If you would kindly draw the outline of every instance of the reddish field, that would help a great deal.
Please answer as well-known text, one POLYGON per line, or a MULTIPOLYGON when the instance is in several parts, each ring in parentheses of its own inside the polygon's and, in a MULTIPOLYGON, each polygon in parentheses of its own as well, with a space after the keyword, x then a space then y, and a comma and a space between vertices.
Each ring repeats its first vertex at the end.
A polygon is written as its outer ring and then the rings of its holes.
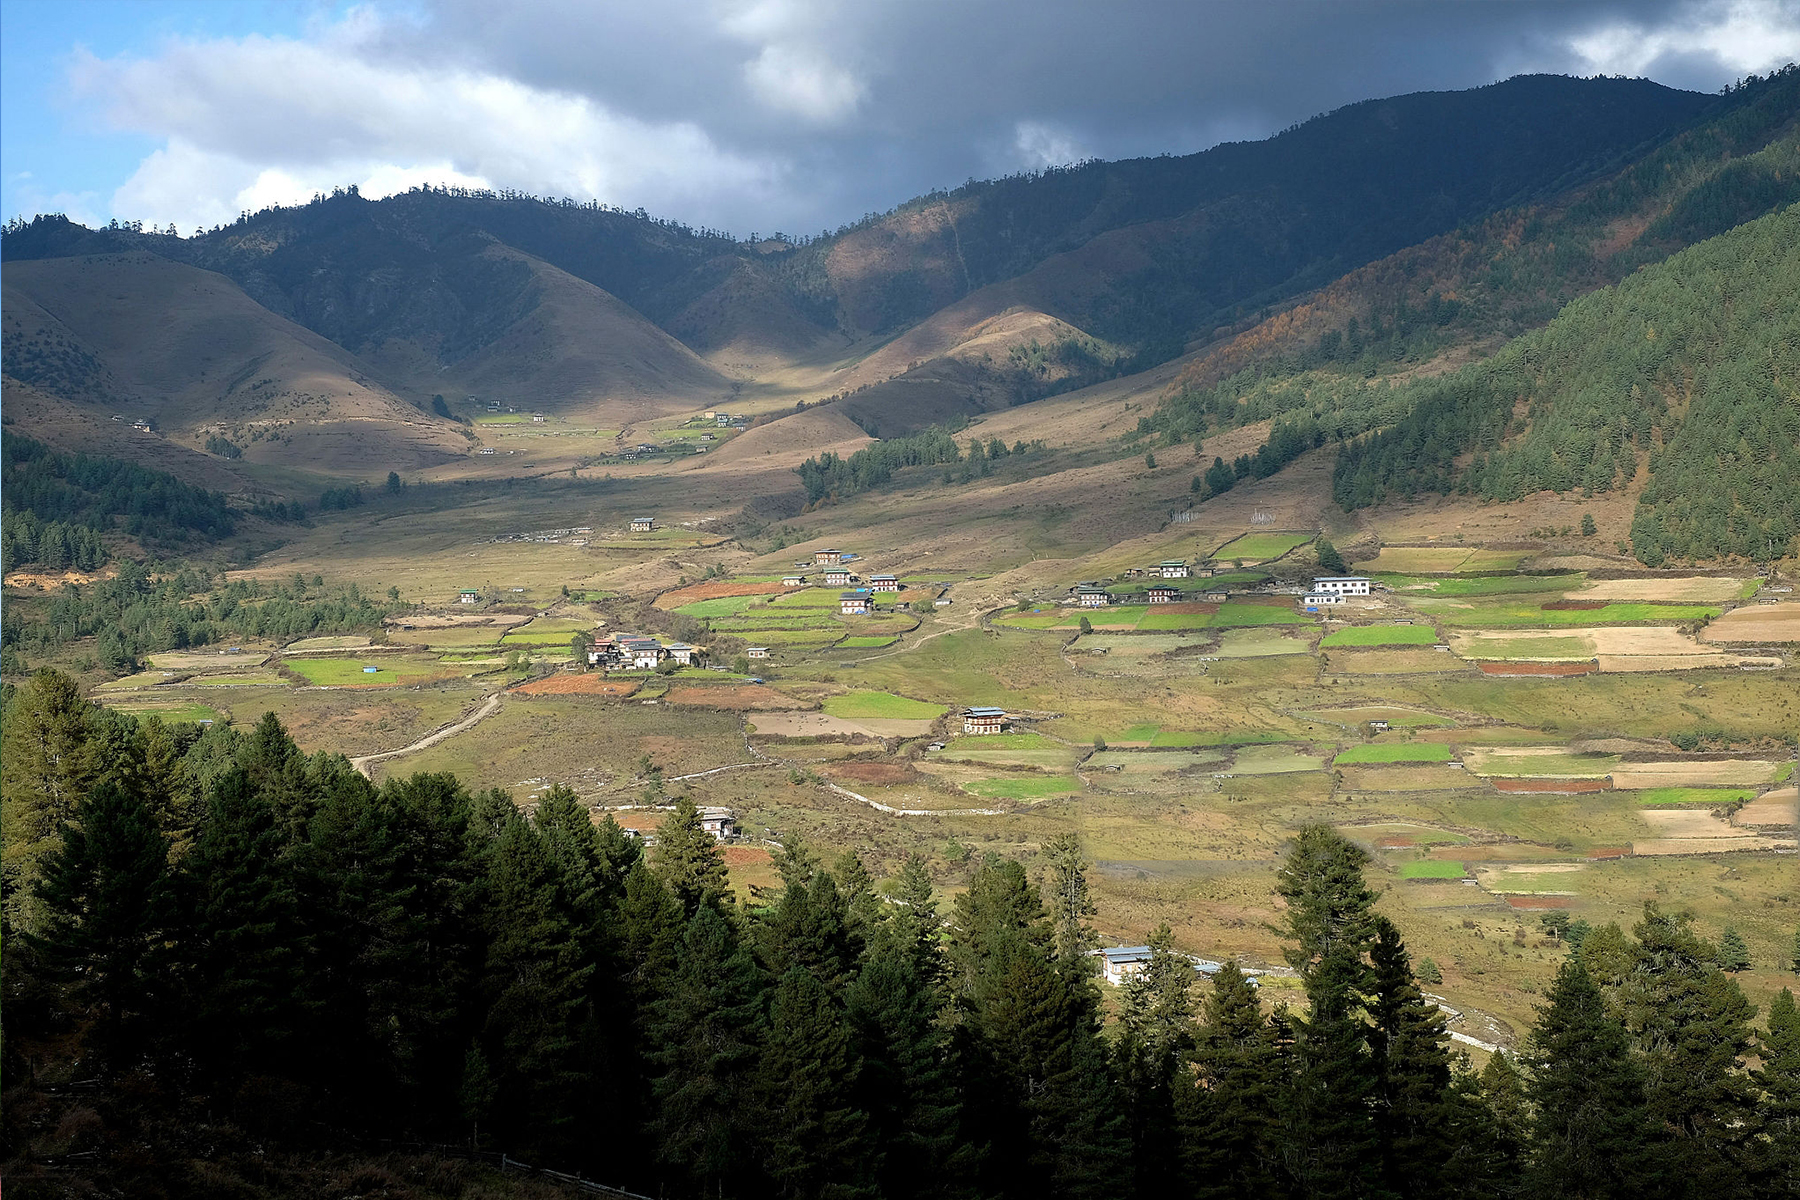
POLYGON ((722 581, 692 585, 662 594, 654 602, 655 607, 666 610, 708 599, 741 596, 772 595, 794 590, 783 586, 780 582, 752 583, 736 583, 722 581))
POLYGON ((637 680, 613 680, 597 674, 559 673, 549 677, 524 684, 513 690, 523 695, 591 695, 613 697, 628 697, 642 685, 637 680))
POLYGON ((1498 662, 1482 662, 1478 664, 1482 673, 1494 676, 1576 676, 1598 671, 1596 664, 1586 662, 1574 662, 1566 663, 1544 662, 1502 661, 1498 662))
POLYGON ((758 685, 692 685, 673 687, 666 696, 667 703, 743 711, 793 709, 807 708, 805 703, 770 688, 758 685))
POLYGON ((1410 848, 1415 845, 1415 840, 1408 836, 1389 836, 1378 839, 1376 846, 1381 849, 1397 849, 1410 848))
POLYGON ((744 867, 772 862, 772 854, 763 848, 747 846, 725 846, 722 850, 724 860, 728 868, 744 867))
POLYGON ((1612 782, 1607 779, 1494 778, 1490 781, 1499 792, 1523 794, 1548 794, 1553 795, 1587 793, 1612 790, 1612 782))

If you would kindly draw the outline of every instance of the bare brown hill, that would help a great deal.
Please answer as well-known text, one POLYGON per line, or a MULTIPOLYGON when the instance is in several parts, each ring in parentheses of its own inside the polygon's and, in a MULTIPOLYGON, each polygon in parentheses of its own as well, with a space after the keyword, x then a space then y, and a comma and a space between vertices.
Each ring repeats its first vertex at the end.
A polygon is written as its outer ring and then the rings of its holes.
POLYGON ((372 378, 367 367, 341 348, 258 305, 223 276, 143 253, 9 263, 4 281, 9 340, 18 340, 8 368, 35 343, 73 343, 92 359, 87 370, 39 379, 37 388, 88 412, 111 409, 128 421, 147 417, 163 437, 200 451, 211 437, 227 439, 251 461, 353 475, 431 465, 464 453, 465 441, 454 425, 419 411, 372 378))

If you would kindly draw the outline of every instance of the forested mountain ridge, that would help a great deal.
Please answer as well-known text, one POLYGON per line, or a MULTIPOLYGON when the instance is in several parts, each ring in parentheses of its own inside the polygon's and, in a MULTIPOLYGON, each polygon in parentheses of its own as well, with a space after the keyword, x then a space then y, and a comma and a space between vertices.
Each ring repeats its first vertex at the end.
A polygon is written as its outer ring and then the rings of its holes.
MULTIPOLYGON (((1535 76, 1461 93, 1424 93, 1353 105, 1261 142, 1225 145, 1184 157, 1087 164, 937 193, 809 243, 747 242, 598 207, 424 189, 373 203, 349 193, 248 216, 227 228, 190 238, 45 220, 10 230, 0 250, 8 261, 146 251, 224 274, 260 304, 384 368, 377 372, 423 407, 434 372, 470 362, 548 305, 583 313, 613 297, 695 348, 709 351, 761 340, 790 355, 877 344, 966 299, 947 336, 952 343, 1008 307, 1024 306, 1119 347, 1134 362, 1153 362, 1250 309, 1321 284, 1364 263, 1502 208, 1556 194, 1627 158, 1724 101, 1639 81, 1535 76), (605 297, 550 287, 547 270, 597 288, 605 297)), ((671 341, 645 387, 695 392, 717 380, 671 341)), ((587 340, 640 337, 622 312, 593 325, 587 340)), ((555 403, 572 384, 547 378, 534 397, 555 403)), ((533 354, 571 345, 551 336, 533 354)))
POLYGON ((1603 492, 1633 481, 1642 462, 1649 476, 1632 529, 1633 551, 1647 565, 1730 555, 1764 561, 1793 553, 1800 517, 1800 310, 1793 301, 1800 272, 1800 204, 1712 238, 1572 304, 1544 329, 1517 339, 1497 356, 1446 377, 1410 385, 1381 397, 1382 404, 1405 413, 1390 427, 1344 447, 1335 472, 1334 495, 1346 509, 1369 505, 1388 495, 1454 491, 1509 501, 1537 490, 1603 492))

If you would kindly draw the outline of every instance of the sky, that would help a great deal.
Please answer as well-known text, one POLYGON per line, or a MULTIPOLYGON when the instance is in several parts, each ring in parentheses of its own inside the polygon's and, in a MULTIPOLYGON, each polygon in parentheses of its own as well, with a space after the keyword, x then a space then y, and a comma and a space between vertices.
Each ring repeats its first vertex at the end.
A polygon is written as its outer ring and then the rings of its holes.
POLYGON ((1256 139, 1349 102, 1408 92, 1476 87, 1523 72, 1642 76, 1702 92, 1800 59, 1800 0, 840 0, 365 0, 0 0, 0 209, 6 218, 58 211, 87 224, 133 219, 186 234, 347 184, 374 198, 430 181, 593 200, 743 235, 827 230, 935 188, 1083 159, 1190 153, 1224 141, 1256 139))

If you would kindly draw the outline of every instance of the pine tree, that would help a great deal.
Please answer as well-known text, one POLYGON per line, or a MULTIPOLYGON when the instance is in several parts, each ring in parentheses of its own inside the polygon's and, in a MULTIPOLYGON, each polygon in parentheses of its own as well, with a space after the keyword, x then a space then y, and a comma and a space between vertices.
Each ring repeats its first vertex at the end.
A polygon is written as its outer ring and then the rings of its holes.
POLYGON ((1718 956, 1720 966, 1725 970, 1733 973, 1748 969, 1752 966, 1748 945, 1735 928, 1726 927, 1720 941, 1718 956))
POLYGON ((1382 1164, 1380 1132, 1373 1119, 1380 1083, 1367 1041, 1368 1028, 1361 1010, 1370 973, 1351 942, 1337 939, 1308 971, 1307 990, 1310 1008, 1307 1018, 1295 1020, 1294 1068, 1280 1104, 1283 1124, 1282 1150, 1286 1168, 1304 1194, 1321 1197, 1358 1197, 1377 1190, 1382 1164))
POLYGON ((74 981, 77 995, 98 1009, 102 1052, 115 1059, 128 1052, 138 1021, 149 1012, 157 998, 160 950, 175 916, 172 881, 167 867, 168 845, 157 828, 149 805, 114 782, 102 781, 77 808, 78 824, 63 824, 60 845, 45 856, 36 889, 45 916, 39 933, 26 935, 48 968, 74 981))
POLYGON ((690 917, 702 906, 720 906, 728 891, 726 865, 715 838, 701 827, 698 810, 691 797, 677 797, 674 809, 659 826, 653 861, 655 867, 690 917))
POLYGON ((1634 929, 1639 944, 1634 972, 1619 992, 1628 1027, 1642 1048, 1647 1104, 1652 1117, 1675 1135, 1664 1168, 1707 1195, 1721 1194, 1741 1174, 1743 1150, 1755 1104, 1743 1061, 1752 1046, 1749 1022, 1756 1012, 1735 982, 1718 969, 1713 948, 1692 932, 1690 916, 1667 914, 1648 904, 1643 919, 1634 929))
POLYGON ((1368 1007, 1373 1027, 1369 1036, 1380 1085, 1377 1118, 1382 1136, 1386 1188, 1402 1197, 1440 1194, 1448 1186, 1448 1161, 1456 1143, 1448 1136, 1452 1121, 1450 1102, 1451 1068, 1445 1045, 1447 1037, 1442 1011, 1425 1000, 1413 978, 1408 956, 1397 928, 1385 917, 1376 917, 1377 940, 1371 951, 1372 984, 1368 1007))
POLYGON ((1628 1033, 1620 1021, 1608 1011, 1606 1001, 1580 957, 1570 957, 1559 970, 1529 1040, 1525 1059, 1530 1071, 1527 1093, 1534 1107, 1532 1182, 1535 1196, 1625 1200, 1643 1194, 1646 1155, 1651 1143, 1651 1119, 1646 1107, 1642 1071, 1633 1056, 1628 1033))
POLYGON ((741 944, 726 917, 711 905, 701 905, 686 923, 675 973, 650 1006, 647 1039, 656 1073, 652 1087, 656 1107, 651 1126, 659 1162, 692 1193, 719 1193, 729 1178, 736 1189, 758 1133, 753 1088, 762 1020, 762 992, 759 973, 747 947, 741 944))
POLYGON ((0 754, 0 825, 4 826, 3 879, 7 921, 13 929, 29 931, 37 927, 39 914, 33 885, 38 876, 40 858, 57 847, 59 826, 74 819, 76 807, 97 774, 87 744, 91 706, 82 697, 76 681, 47 668, 36 673, 7 703, 0 754))
POLYGON ((1767 1029, 1760 1037, 1759 1056, 1763 1060, 1753 1079, 1763 1093, 1758 1113, 1761 1136, 1752 1146, 1757 1194, 1769 1196, 1800 1196, 1800 1009, 1791 990, 1784 988, 1770 1004, 1767 1029))
POLYGON ((235 767, 213 781, 206 817, 193 850, 182 865, 193 900, 192 925, 183 941, 195 994, 190 1010, 193 1028, 214 1072, 237 1069, 279 1072, 294 1049, 303 1042, 310 1005, 307 996, 307 960, 311 947, 301 923, 300 903, 285 838, 273 808, 252 784, 248 771, 235 767))
POLYGON ((1304 976, 1336 946, 1348 945, 1353 959, 1363 951, 1372 937, 1371 910, 1377 894, 1367 887, 1362 872, 1368 860, 1367 854, 1327 825, 1310 825, 1299 830, 1277 875, 1277 891, 1287 903, 1285 934, 1296 944, 1287 953, 1288 961, 1304 976))
POLYGON ((1316 540, 1314 546, 1320 570, 1341 574, 1348 572, 1348 566, 1331 541, 1322 534, 1316 540))
MULTIPOLYGON (((1118 1020, 1119 1034, 1114 1047, 1115 1075, 1124 1107, 1127 1136, 1134 1145, 1172 1145, 1176 1143, 1174 1095, 1177 1074, 1192 1046, 1194 1014, 1190 996, 1195 973, 1191 961, 1174 951, 1171 931, 1165 923, 1149 935, 1150 959, 1143 969, 1127 982, 1118 1020)), ((1181 1164, 1175 1155, 1138 1156, 1134 1161, 1134 1183, 1145 1194, 1161 1194, 1176 1184, 1181 1164)))
POLYGON ((894 1198, 963 1195, 980 1166, 978 1151, 960 1139, 961 1101, 956 1085, 958 1074, 947 1027, 938 1021, 944 999, 935 984, 936 971, 924 966, 910 931, 892 921, 876 930, 857 977, 846 992, 846 1010, 862 1061, 858 1107, 870 1115, 869 1144, 879 1149, 877 1180, 880 1194, 894 1198))
POLYGON ((928 983, 934 985, 942 978, 943 969, 939 918, 930 875, 924 857, 914 851, 905 861, 897 877, 891 895, 896 907, 888 922, 896 929, 897 945, 903 949, 915 972, 928 983))
POLYGON ((754 926, 759 955, 773 982, 783 979, 794 966, 802 967, 839 998, 852 976, 861 951, 861 939, 850 930, 847 907, 830 874, 821 871, 813 876, 811 886, 797 883, 784 889, 774 909, 754 926))
POLYGON ((845 1017, 829 989, 802 966, 794 965, 781 978, 774 991, 754 1087, 764 1118, 766 1168, 780 1195, 797 1197, 870 1195, 874 1167, 867 1138, 868 1115, 856 1106, 856 1088, 861 1067, 845 1017))
POLYGON ((558 1152, 575 1138, 585 1096, 578 1047, 589 1009, 589 988, 596 969, 571 901, 573 889, 551 847, 527 822, 514 820, 505 826, 489 859, 481 922, 488 939, 481 989, 486 1005, 484 1045, 498 1090, 501 1131, 518 1145, 539 1155, 558 1152))
POLYGON ((1233 961, 1226 961, 1215 974, 1203 1007, 1203 1021, 1191 1053, 1194 1078, 1179 1077, 1175 1092, 1182 1162, 1187 1185, 1196 1197, 1217 1198, 1269 1194, 1275 1189, 1276 1104, 1286 1070, 1279 1033, 1264 1017, 1257 992, 1233 961))
POLYGON ((1096 934, 1086 920, 1097 912, 1085 879, 1086 868, 1077 834, 1066 833, 1058 836, 1045 845, 1044 853, 1048 863, 1047 891, 1057 954, 1066 958, 1074 958, 1093 946, 1096 934))

